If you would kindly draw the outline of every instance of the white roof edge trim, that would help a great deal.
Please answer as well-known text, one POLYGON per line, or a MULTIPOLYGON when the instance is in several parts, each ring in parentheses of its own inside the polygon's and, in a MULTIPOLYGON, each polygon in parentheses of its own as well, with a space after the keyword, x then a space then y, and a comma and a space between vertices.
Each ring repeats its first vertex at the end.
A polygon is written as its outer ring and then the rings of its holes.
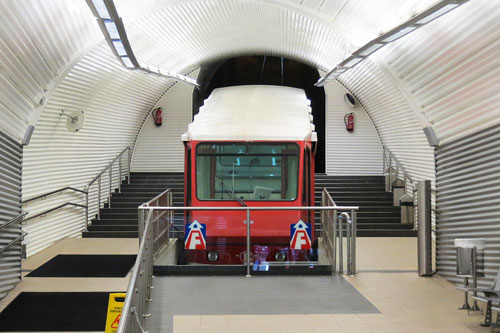
POLYGON ((296 88, 277 86, 255 85, 235 86, 215 89, 194 118, 193 122, 189 124, 187 132, 182 136, 182 140, 221 141, 317 141, 317 136, 310 118, 311 107, 304 90, 296 88))

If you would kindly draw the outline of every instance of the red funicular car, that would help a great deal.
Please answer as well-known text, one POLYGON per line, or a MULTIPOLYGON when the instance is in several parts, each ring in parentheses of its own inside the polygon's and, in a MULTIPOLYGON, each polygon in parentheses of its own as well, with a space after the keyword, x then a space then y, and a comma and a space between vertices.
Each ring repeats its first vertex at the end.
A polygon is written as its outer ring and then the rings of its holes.
MULTIPOLYGON (((314 206, 314 146, 317 138, 312 121, 310 103, 303 90, 290 87, 256 86, 238 86, 215 89, 194 118, 183 138, 185 145, 185 205, 195 207, 273 207, 314 206)), ((315 246, 314 223, 314 212, 304 210, 278 210, 270 211, 256 210, 251 212, 251 262, 296 261, 310 260, 315 246)), ((246 261, 246 211, 187 211, 185 217, 185 247, 187 260, 191 263, 240 264, 246 261)))

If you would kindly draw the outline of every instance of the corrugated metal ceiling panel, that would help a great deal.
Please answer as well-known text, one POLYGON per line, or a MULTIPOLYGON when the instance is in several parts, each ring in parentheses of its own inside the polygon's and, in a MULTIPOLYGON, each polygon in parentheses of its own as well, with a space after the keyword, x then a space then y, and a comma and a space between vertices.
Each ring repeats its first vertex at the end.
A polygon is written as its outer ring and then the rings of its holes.
MULTIPOLYGON (((152 108, 166 86, 170 86, 171 81, 149 75, 136 73, 125 69, 119 65, 106 44, 102 43, 75 66, 59 86, 40 118, 30 144, 25 150, 25 160, 23 176, 23 197, 28 198, 66 186, 71 186, 83 189, 90 180, 125 147, 133 144, 145 114, 152 108), (68 111, 85 110, 86 118, 83 129, 75 133, 68 132, 66 128, 66 118, 59 116, 62 109, 68 111)), ((67 207, 44 217, 28 221, 26 229, 29 233, 28 253, 33 254, 49 245, 56 240, 66 236, 78 236, 83 227, 84 216, 82 209, 67 207)), ((64 193, 45 200, 40 200, 29 204, 26 209, 32 215, 66 202, 71 201, 84 204, 84 197, 70 193, 64 193)), ((95 202, 95 187, 91 197, 91 202, 95 202)), ((107 189, 107 181, 105 177, 103 187, 107 189)), ((91 215, 96 212, 93 208, 91 215)))
POLYGON ((66 66, 77 53, 99 37, 96 23, 92 18, 89 10, 84 1, 67 1, 61 0, 45 1, 39 0, 21 1, 9 0, 0 2, 0 11, 1 15, 0 26, 0 84, 2 88, 0 92, 0 111, 2 118, 0 129, 11 135, 17 140, 21 140, 36 108, 66 66))
POLYGON ((427 141, 415 115, 397 87, 379 67, 369 60, 365 60, 353 70, 349 71, 339 79, 359 100, 372 119, 384 144, 394 153, 402 165, 414 180, 423 180, 428 179, 434 181, 434 162, 433 149, 429 147, 427 141))
POLYGON ((467 4, 402 40, 387 53, 386 61, 396 73, 408 86, 408 90, 415 98, 421 110, 432 124, 443 144, 500 122, 500 19, 500 7, 496 1, 476 0, 467 4))

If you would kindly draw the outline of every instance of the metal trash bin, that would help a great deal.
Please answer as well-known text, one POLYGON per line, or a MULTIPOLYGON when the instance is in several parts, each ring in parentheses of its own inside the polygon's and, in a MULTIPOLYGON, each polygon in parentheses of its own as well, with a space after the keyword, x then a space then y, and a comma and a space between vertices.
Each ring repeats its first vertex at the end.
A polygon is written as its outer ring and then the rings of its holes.
MULTIPOLYGON (((456 255, 456 272, 458 277, 464 277, 464 304, 459 309, 477 312, 481 312, 475 299, 472 308, 468 302, 468 298, 469 278, 472 278, 472 287, 477 289, 477 277, 484 277, 484 251, 486 243, 484 239, 455 239, 456 255)), ((477 296, 477 291, 473 290, 473 296, 477 296)))
POLYGON ((462 277, 474 277, 474 269, 475 271, 475 277, 484 277, 484 251, 486 243, 484 239, 455 239, 456 255, 456 270, 457 276, 462 277))
POLYGON ((401 223, 414 224, 414 203, 413 198, 414 197, 409 194, 405 194, 398 200, 400 201, 401 213, 401 223))

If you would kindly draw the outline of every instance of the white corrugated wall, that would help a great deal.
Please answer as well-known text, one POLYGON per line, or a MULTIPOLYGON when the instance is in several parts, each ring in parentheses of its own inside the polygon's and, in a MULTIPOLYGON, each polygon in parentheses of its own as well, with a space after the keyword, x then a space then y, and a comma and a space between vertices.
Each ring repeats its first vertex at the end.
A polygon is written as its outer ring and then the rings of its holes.
MULTIPOLYGON (((71 186, 83 189, 90 180, 122 150, 128 146, 132 146, 144 117, 152 108, 165 89, 171 85, 171 81, 127 70, 122 67, 111 53, 107 44, 102 43, 78 63, 68 74, 56 90, 38 122, 30 144, 25 148, 23 178, 23 200, 66 186, 71 186), (59 115, 62 109, 69 112, 76 110, 85 110, 86 119, 83 129, 75 133, 66 130, 66 119, 59 115)), ((78 237, 84 227, 84 211, 80 208, 67 207, 42 217, 29 220, 25 228, 29 234, 28 255, 35 253, 57 240, 67 236, 78 237)), ((68 201, 84 204, 84 195, 66 192, 29 204, 25 209, 32 215, 68 201)), ((96 187, 94 186, 91 198, 91 215, 96 213, 96 187)), ((103 179, 103 192, 107 190, 107 173, 103 179)))
POLYGON ((39 0, 22 1, 12 0, 0 1, 0 112, 1 116, 0 129, 4 131, 20 142, 29 123, 35 122, 41 106, 68 64, 73 60, 79 51, 88 47, 102 37, 85 1, 76 1, 54 0, 49 1, 39 0))
POLYGON ((442 144, 491 126, 500 123, 500 5, 499 1, 474 0, 405 38, 384 53, 385 61, 406 86, 410 98, 414 98, 416 105, 433 126, 441 140, 442 144))
MULTIPOLYGON (((163 123, 159 128, 155 125, 151 114, 149 114, 141 129, 135 145, 132 160, 132 171, 139 172, 183 172, 184 168, 184 147, 180 136, 187 131, 187 126, 192 120, 192 109, 193 87, 182 83, 177 83, 166 93, 158 103, 156 107, 161 107, 163 111, 162 115, 163 123)), ((189 76, 196 78, 199 71, 197 70, 189 76)))
POLYGON ((341 85, 337 82, 332 82, 325 85, 325 93, 327 98, 326 109, 326 121, 325 125, 326 133, 326 170, 328 175, 382 175, 383 171, 383 150, 378 135, 372 122, 365 110, 359 105, 353 108, 346 105, 344 101, 344 96, 348 91, 341 85), (344 116, 350 113, 354 113, 355 124, 353 132, 348 132, 345 127, 344 120, 344 116))
POLYGON ((383 144, 394 154, 413 180, 419 180, 428 179, 434 181, 435 176, 434 165, 434 149, 429 147, 427 140, 415 114, 405 97, 396 85, 384 71, 369 59, 368 59, 339 78, 340 82, 348 88, 361 103, 374 123, 383 144))

